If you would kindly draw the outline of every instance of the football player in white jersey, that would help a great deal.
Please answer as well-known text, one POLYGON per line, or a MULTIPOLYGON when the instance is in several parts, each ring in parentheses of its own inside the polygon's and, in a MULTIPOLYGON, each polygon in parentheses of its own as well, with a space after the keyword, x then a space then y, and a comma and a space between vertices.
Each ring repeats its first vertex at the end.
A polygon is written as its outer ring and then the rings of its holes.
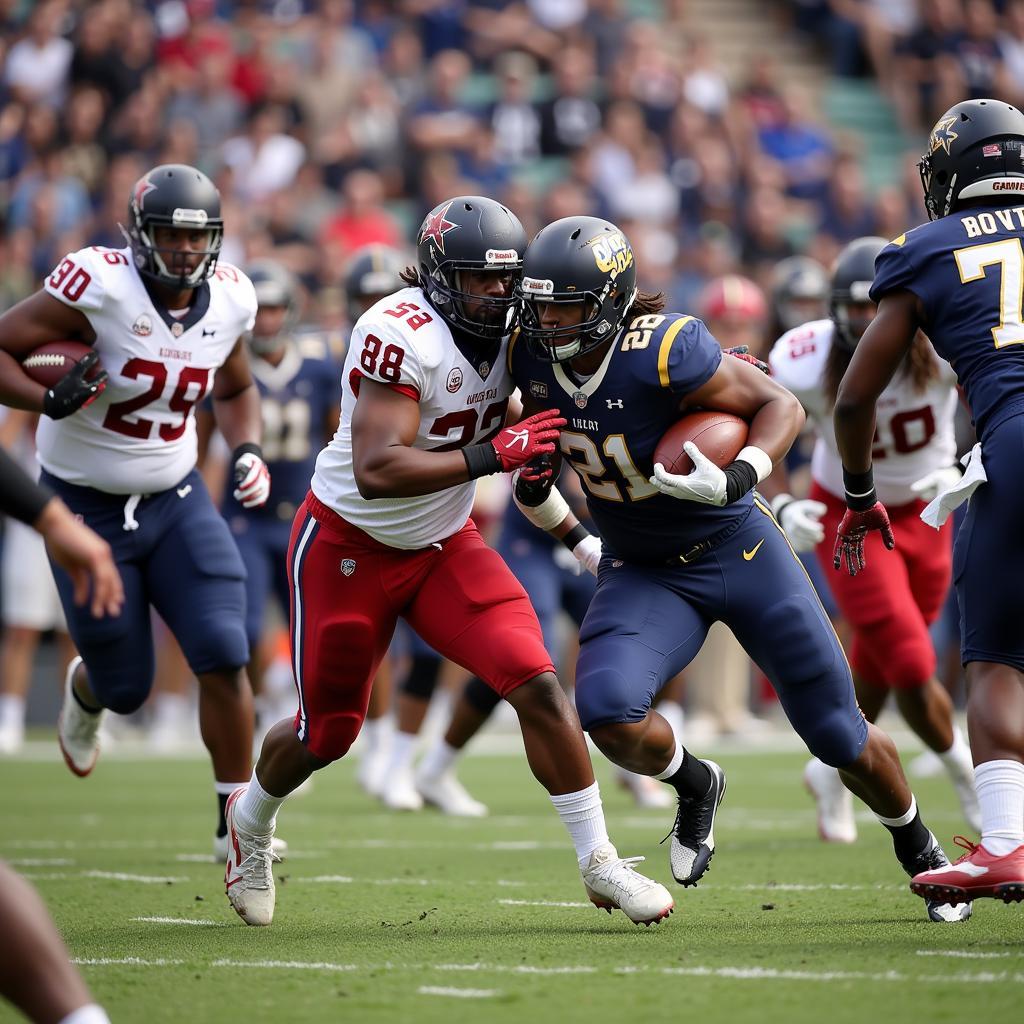
POLYGON ((212 760, 221 818, 214 850, 226 843, 223 810, 229 791, 250 774, 253 723, 252 696, 244 669, 249 657, 244 626, 244 568, 229 531, 197 474, 194 407, 211 388, 218 425, 230 445, 239 501, 254 506, 267 502, 270 481, 260 450, 260 407, 241 336, 253 326, 257 303, 251 283, 237 268, 217 262, 223 234, 219 194, 207 176, 187 165, 162 165, 147 172, 134 187, 128 209, 127 248, 87 248, 64 257, 40 290, 0 317, 0 402, 42 413, 36 437, 43 481, 111 545, 125 583, 125 604, 119 616, 96 620, 73 603, 70 578, 56 565, 54 571, 71 634, 81 655, 69 665, 58 734, 65 761, 77 776, 89 775, 97 758, 99 727, 106 708, 127 715, 142 705, 152 685, 154 658, 149 606, 154 606, 178 640, 200 684, 200 729, 212 760), (47 389, 24 374, 18 360, 42 344, 70 339, 92 345, 95 350, 54 387, 47 389), (99 378, 87 379, 98 363, 103 368, 99 378))
MULTIPOLYGON (((355 324, 343 374, 342 419, 333 441, 320 453, 310 492, 293 526, 289 566, 292 585, 291 646, 300 707, 296 716, 269 731, 250 783, 230 798, 227 812, 230 840, 226 876, 228 899, 247 924, 266 925, 272 921, 275 899, 270 843, 280 805, 312 772, 345 755, 362 726, 372 681, 401 615, 432 648, 483 678, 509 701, 519 715, 529 762, 571 835, 588 896, 598 907, 622 909, 634 922, 650 923, 669 915, 674 903, 667 889, 634 871, 635 859, 621 859, 608 838, 600 797, 578 718, 557 681, 530 599, 499 556, 484 543, 469 516, 477 477, 515 470, 553 449, 564 419, 549 410, 506 426, 512 384, 506 358, 526 237, 518 218, 494 200, 469 195, 444 202, 427 215, 418 234, 417 267, 403 273, 409 286, 375 304, 355 324)), ((581 562, 597 538, 572 539, 581 562)))
MULTIPOLYGON (((891 691, 903 717, 928 748, 939 754, 953 782, 966 819, 974 829, 980 822, 969 747, 955 724, 950 696, 935 676, 936 659, 928 628, 940 612, 951 581, 952 523, 947 523, 938 536, 918 518, 924 502, 961 475, 957 467, 953 420, 957 399, 954 373, 919 332, 902 370, 880 396, 874 449, 875 483, 887 508, 897 542, 895 557, 868 559, 868 567, 855 575, 828 573, 829 586, 854 635, 849 654, 859 703, 869 721, 876 720, 891 691)), ((868 298, 876 256, 886 243, 883 238, 867 237, 852 241, 840 254, 832 275, 830 318, 810 322, 786 332, 774 345, 769 360, 774 377, 801 400, 817 433, 811 464, 812 489, 807 499, 795 500, 785 492, 774 497, 773 508, 796 551, 815 551, 824 569, 833 564, 833 550, 823 539, 834 537, 846 508, 841 461, 836 444, 832 415, 838 384, 876 307, 868 298)), ((818 804, 819 833, 826 841, 853 842, 857 835, 851 796, 834 769, 813 758, 805 768, 805 783, 818 804)), ((881 547, 881 537, 876 532, 865 543, 881 547)))

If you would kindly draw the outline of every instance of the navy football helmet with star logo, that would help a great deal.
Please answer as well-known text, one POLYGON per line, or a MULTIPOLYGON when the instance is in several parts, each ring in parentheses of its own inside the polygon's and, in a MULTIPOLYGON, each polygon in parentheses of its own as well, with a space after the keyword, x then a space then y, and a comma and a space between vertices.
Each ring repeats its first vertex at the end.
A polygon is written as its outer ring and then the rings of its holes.
POLYGON ((127 235, 137 268, 142 275, 165 286, 183 290, 196 287, 213 274, 223 239, 223 224, 219 191, 209 177, 197 169, 188 165, 168 164, 155 167, 142 176, 133 188, 129 202, 127 235), (201 257, 197 265, 189 267, 176 250, 158 248, 153 231, 161 226, 192 232, 205 232, 206 242, 203 248, 192 248, 191 252, 201 257))
POLYGON ((517 298, 516 291, 527 241, 525 231, 519 219, 502 204, 481 196, 460 196, 441 203, 425 217, 417 236, 417 275, 420 286, 437 312, 454 328, 486 340, 499 339, 509 333, 514 325, 517 298), (489 297, 485 302, 465 288, 460 275, 465 271, 507 271, 512 277, 507 298, 489 297))
POLYGON ((1024 196, 1024 113, 1005 102, 992 99, 974 99, 955 104, 937 121, 929 137, 928 151, 918 163, 929 220, 935 220, 961 208, 966 200, 992 196, 1005 196, 1008 205, 1024 196))

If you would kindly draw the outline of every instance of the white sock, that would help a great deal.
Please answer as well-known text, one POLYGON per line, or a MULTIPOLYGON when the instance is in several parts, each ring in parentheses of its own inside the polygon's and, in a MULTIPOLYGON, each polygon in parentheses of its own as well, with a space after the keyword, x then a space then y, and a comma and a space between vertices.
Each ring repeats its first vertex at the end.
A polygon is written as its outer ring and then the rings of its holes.
POLYGON ((368 755, 379 751, 387 747, 391 740, 393 732, 393 720, 390 715, 386 714, 377 718, 371 719, 365 719, 360 733, 363 738, 364 752, 368 755))
POLYGON ((275 797, 265 791, 261 785, 254 769, 246 790, 236 803, 234 809, 234 820, 244 831, 257 835, 265 835, 274 833, 277 814, 286 797, 275 797))
POLYGON ((441 737, 430 748, 420 764, 418 773, 421 777, 436 778, 448 771, 462 754, 462 750, 452 747, 441 737))
POLYGON ((917 809, 916 798, 912 795, 911 803, 908 810, 902 816, 895 818, 887 818, 876 813, 876 817, 882 824, 892 828, 904 826, 910 824, 914 819, 917 813, 917 809))
POLYGON ((110 1024, 110 1019, 106 1012, 98 1004, 88 1004, 73 1011, 61 1020, 58 1024, 110 1024))
POLYGON ((598 784, 596 780, 591 786, 584 790, 568 794, 552 795, 550 798, 571 837, 581 867, 594 851, 609 842, 598 784))
POLYGON ((418 734, 405 732, 396 730, 393 734, 389 762, 386 777, 392 777, 401 773, 410 771, 418 740, 418 734))
POLYGON ((967 778, 972 778, 974 770, 970 748, 960 729, 954 725, 953 732, 953 742, 950 748, 938 754, 947 772, 955 781, 967 778))
POLYGON ((978 765, 975 769, 975 784, 982 817, 982 844, 988 852, 996 856, 1003 856, 1013 851, 1024 842, 1024 764, 1011 760, 994 760, 978 765))
POLYGON ((683 708, 677 701, 665 700, 659 703, 655 709, 669 724, 672 729, 677 741, 681 741, 684 734, 684 728, 685 716, 683 708))
POLYGON ((0 727, 18 728, 24 726, 26 702, 24 698, 19 695, 11 694, 0 694, 0 727))
POLYGON ((658 780, 664 780, 669 778, 677 772, 683 763, 685 752, 683 745, 676 739, 676 748, 671 760, 664 770, 652 777, 658 780))

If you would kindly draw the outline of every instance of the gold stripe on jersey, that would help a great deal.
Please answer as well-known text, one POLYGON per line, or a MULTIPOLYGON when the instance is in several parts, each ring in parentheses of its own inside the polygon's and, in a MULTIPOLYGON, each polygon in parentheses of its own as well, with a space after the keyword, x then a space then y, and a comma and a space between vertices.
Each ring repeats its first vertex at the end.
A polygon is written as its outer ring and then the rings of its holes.
POLYGON ((520 335, 520 331, 518 327, 514 329, 514 330, 509 340, 506 352, 506 361, 507 369, 510 374, 512 373, 512 361, 513 349, 520 335))
POLYGON ((668 365, 671 348, 675 338, 684 325, 695 319, 691 316, 684 316, 674 322, 666 331, 661 341, 658 358, 658 367, 659 381, 662 387, 670 387, 670 379, 668 365))

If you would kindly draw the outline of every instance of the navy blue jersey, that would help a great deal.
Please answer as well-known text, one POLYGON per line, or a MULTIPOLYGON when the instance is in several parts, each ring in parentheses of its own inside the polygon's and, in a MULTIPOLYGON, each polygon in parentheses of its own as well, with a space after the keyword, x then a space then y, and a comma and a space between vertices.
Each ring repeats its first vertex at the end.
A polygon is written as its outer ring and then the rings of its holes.
POLYGON ((915 294, 923 305, 926 321, 923 326, 937 352, 952 365, 965 394, 980 439, 1006 418, 1024 411, 1024 253, 1024 206, 1009 206, 1002 209, 980 209, 953 214, 911 230, 886 246, 877 258, 871 296, 876 302, 889 292, 904 290, 915 294))
POLYGON ((336 416, 340 401, 340 367, 332 357, 324 340, 316 336, 305 336, 290 343, 282 360, 276 367, 255 355, 250 361, 261 400, 263 454, 271 476, 271 493, 269 502, 260 509, 244 510, 233 499, 229 482, 222 511, 229 518, 237 515, 270 517, 290 522, 308 491, 318 454, 326 442, 324 426, 329 416, 336 416))
POLYGON ((588 380, 576 381, 566 366, 533 359, 525 343, 514 338, 509 350, 510 370, 519 389, 543 408, 559 408, 567 423, 560 438, 562 453, 581 479, 593 519, 608 552, 629 561, 656 565, 682 553, 749 514, 752 500, 749 494, 733 504, 722 508, 665 496, 650 484, 655 447, 667 428, 681 417, 681 401, 708 381, 721 363, 721 348, 700 320, 678 314, 655 314, 635 317, 615 340, 598 370, 588 380))

